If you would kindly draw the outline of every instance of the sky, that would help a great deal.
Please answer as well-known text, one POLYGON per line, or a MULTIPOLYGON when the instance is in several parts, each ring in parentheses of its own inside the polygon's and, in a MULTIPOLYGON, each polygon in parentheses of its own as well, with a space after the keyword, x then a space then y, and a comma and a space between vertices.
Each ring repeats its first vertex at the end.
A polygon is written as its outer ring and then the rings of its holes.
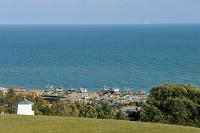
POLYGON ((0 0, 0 24, 146 24, 153 23, 151 24, 160 23, 200 23, 200 0, 0 0))

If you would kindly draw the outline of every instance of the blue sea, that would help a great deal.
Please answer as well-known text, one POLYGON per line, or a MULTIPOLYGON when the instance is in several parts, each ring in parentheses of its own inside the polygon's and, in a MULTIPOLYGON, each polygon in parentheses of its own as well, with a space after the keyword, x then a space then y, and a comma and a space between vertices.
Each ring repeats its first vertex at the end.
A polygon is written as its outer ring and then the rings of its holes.
POLYGON ((137 91, 141 89, 148 91, 153 87, 165 83, 185 83, 194 85, 200 88, 200 25, 196 24, 152 25, 152 24, 147 25, 0 25, 0 86, 7 87, 17 87, 37 89, 43 89, 48 84, 53 84, 54 86, 67 88, 74 87, 78 88, 83 87, 89 88, 90 91, 95 91, 104 86, 108 86, 131 87, 137 91))

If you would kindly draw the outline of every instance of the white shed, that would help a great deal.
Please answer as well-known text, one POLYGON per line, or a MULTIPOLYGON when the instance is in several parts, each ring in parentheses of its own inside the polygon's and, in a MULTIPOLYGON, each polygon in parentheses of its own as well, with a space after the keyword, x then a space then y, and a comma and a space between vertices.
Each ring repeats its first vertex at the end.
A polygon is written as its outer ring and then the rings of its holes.
POLYGON ((34 110, 33 112, 32 107, 33 103, 29 101, 24 97, 23 100, 17 103, 17 114, 20 115, 34 115, 34 110))

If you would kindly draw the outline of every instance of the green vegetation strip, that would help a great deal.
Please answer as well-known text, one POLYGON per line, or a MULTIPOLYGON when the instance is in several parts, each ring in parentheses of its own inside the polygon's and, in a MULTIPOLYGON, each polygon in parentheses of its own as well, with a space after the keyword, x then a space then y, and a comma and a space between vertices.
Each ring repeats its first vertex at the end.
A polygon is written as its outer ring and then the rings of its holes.
POLYGON ((7 115, 0 115, 0 133, 200 133, 200 129, 191 127, 172 125, 151 123, 137 122, 118 120, 106 120, 83 118, 62 117, 54 116, 27 116, 7 115))

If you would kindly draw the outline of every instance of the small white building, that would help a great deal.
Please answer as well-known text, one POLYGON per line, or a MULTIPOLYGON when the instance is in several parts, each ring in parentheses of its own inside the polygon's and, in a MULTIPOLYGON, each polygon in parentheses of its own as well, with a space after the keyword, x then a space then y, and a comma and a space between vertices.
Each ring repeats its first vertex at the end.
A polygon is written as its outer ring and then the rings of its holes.
POLYGON ((29 101, 24 97, 23 100, 17 103, 17 114, 20 115, 34 115, 34 110, 33 112, 32 107, 33 103, 29 101))

